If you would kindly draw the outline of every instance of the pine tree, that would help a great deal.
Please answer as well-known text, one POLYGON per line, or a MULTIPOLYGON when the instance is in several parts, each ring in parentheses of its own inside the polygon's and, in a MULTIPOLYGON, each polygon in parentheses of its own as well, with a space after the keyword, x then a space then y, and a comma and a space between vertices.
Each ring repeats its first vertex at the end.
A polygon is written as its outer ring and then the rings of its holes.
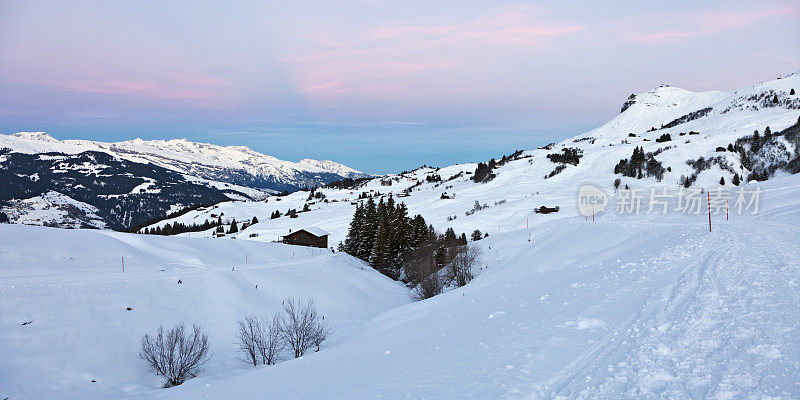
POLYGON ((740 178, 738 172, 737 175, 736 173, 732 179, 732 184, 736 186, 738 186, 740 183, 740 178))
POLYGON ((251 221, 251 225, 257 224, 259 222, 256 216, 254 216, 251 221))
POLYGON ((238 231, 238 227, 235 219, 233 219, 228 232, 230 234, 239 232, 238 231))
POLYGON ((385 273, 388 265, 390 255, 388 218, 381 218, 375 239, 374 245, 369 258, 369 261, 373 268, 385 273))
POLYGON ((364 223, 362 224, 361 243, 359 244, 358 257, 364 260, 369 260, 371 255, 380 221, 377 208, 375 202, 371 198, 367 201, 364 219, 364 223))
POLYGON ((474 241, 477 241, 482 239, 483 237, 481 231, 476 229, 476 231, 475 229, 471 235, 471 239, 474 241))
POLYGON ((393 213, 391 225, 394 233, 392 238, 391 249, 392 258, 395 258, 407 251, 412 247, 413 235, 411 221, 408 217, 408 213, 406 205, 404 203, 400 203, 395 208, 393 213))
POLYGON ((444 246, 442 245, 437 248, 434 253, 434 261, 436 265, 440 268, 444 266, 446 259, 447 252, 444 246))
POLYGON ((721 177, 719 182, 720 184, 721 185, 725 185, 725 182, 724 177, 721 177))
POLYGON ((363 224, 364 216, 364 209, 359 203, 356 208, 348 230, 348 233, 343 246, 343 250, 349 254, 357 257, 358 250, 360 246, 361 238, 361 225, 363 224))

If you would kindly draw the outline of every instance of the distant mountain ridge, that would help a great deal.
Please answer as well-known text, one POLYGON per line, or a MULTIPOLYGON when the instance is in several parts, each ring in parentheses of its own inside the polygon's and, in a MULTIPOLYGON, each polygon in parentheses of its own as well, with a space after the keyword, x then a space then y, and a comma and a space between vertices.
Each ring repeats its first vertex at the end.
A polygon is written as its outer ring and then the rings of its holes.
POLYGON ((84 140, 58 140, 44 132, 20 132, 9 135, 0 135, 0 148, 6 148, 18 153, 33 154, 53 152, 68 154, 77 154, 86 151, 104 152, 121 159, 143 163, 151 163, 178 172, 200 178, 270 191, 296 190, 300 188, 318 186, 345 178, 358 178, 370 175, 333 161, 304 159, 299 162, 281 160, 275 157, 257 152, 245 146, 222 146, 205 143, 193 142, 186 139, 158 140, 148 140, 136 139, 113 143, 84 140))

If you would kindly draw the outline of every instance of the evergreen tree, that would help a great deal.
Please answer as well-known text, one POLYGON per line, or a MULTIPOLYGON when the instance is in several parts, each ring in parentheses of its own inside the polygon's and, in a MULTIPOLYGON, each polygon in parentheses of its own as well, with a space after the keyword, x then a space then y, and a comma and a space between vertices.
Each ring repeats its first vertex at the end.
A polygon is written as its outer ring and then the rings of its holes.
POLYGON ((445 232, 444 240, 445 242, 448 246, 453 245, 457 242, 457 238, 454 231, 452 227, 449 227, 445 232))
POLYGON ((444 266, 446 262, 446 258, 447 254, 446 248, 442 245, 435 250, 434 255, 434 261, 436 265, 440 268, 444 266))
POLYGON ((376 204, 371 197, 367 202, 364 219, 364 223, 362 226, 361 241, 359 248, 357 257, 365 260, 369 260, 375 242, 375 238, 379 226, 380 220, 376 204))
POLYGON ((352 217, 346 238, 342 249, 349 254, 356 256, 361 243, 361 227, 364 222, 364 209, 360 204, 356 206, 353 218, 352 217))
POLYGON ((736 173, 732 179, 732 184, 736 186, 738 186, 740 183, 740 178, 738 172, 737 175, 736 173))
POLYGON ((369 259, 370 264, 379 271, 386 273, 390 258, 389 224, 387 216, 383 216, 380 221, 375 240, 369 259))
POLYGON ((725 182, 724 177, 721 177, 720 182, 719 180, 720 185, 725 185, 725 182))
POLYGON ((259 222, 256 216, 254 216, 251 221, 251 225, 257 224, 259 222))
POLYGON ((483 237, 481 231, 476 229, 476 231, 475 229, 471 235, 471 239, 474 241, 477 241, 482 239, 483 237))
POLYGON ((228 232, 230 234, 239 232, 238 231, 238 227, 235 219, 233 219, 228 232))

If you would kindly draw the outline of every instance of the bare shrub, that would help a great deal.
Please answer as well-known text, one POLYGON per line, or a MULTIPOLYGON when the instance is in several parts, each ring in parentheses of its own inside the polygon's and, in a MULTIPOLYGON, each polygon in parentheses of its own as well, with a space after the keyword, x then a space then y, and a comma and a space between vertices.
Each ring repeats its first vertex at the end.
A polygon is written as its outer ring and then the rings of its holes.
POLYGON ((279 330, 279 334, 283 342, 291 351, 295 358, 301 357, 312 347, 316 346, 318 351, 320 346, 327 338, 330 332, 330 327, 319 317, 312 298, 302 303, 299 299, 289 298, 284 301, 282 316, 281 314, 278 322, 279 330))
POLYGON ((268 365, 272 365, 276 363, 279 355, 284 346, 280 336, 280 318, 278 314, 275 314, 270 322, 265 320, 261 322, 261 334, 259 340, 256 341, 256 347, 261 358, 261 363, 268 365))
POLYGON ((413 300, 422 300, 430 298, 441 293, 444 287, 445 281, 440 275, 436 264, 433 257, 425 257, 414 261, 415 276, 417 277, 417 284, 412 293, 413 300))
POLYGON ((481 255, 481 249, 475 246, 464 246, 460 252, 456 254, 450 264, 448 264, 448 278, 454 282, 459 287, 464 286, 473 279, 472 269, 476 266, 481 255))
POLYGON ((238 322, 239 328, 237 334, 238 350, 241 354, 239 359, 254 366, 258 365, 259 359, 258 343, 263 335, 261 324, 257 317, 251 314, 245 317, 245 319, 238 322))
POLYGON ((182 384, 185 380, 193 378, 202 372, 204 364, 210 359, 211 355, 209 344, 208 335, 202 332, 201 328, 195 325, 191 332, 187 333, 183 324, 182 322, 175 327, 165 332, 163 327, 159 327, 157 333, 153 336, 147 334, 142 337, 141 342, 142 348, 138 356, 148 364, 152 372, 165 378, 166 380, 164 387, 170 387, 182 384))
POLYGON ((280 336, 279 316, 276 313, 271 320, 257 318, 255 315, 250 314, 246 316, 244 320, 238 321, 239 329, 237 333, 238 350, 240 353, 240 360, 256 367, 260 362, 267 365, 272 365, 276 363, 283 346, 280 336))

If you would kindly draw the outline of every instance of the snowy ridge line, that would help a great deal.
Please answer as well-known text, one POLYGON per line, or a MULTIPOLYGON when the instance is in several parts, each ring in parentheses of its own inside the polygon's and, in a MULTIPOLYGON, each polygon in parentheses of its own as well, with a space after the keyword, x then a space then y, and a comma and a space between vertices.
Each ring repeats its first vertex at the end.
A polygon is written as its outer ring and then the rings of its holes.
POLYGON ((55 152, 70 154, 77 154, 86 151, 99 151, 130 161, 155 164, 172 170, 205 179, 234 183, 255 179, 258 181, 244 186, 255 186, 261 189, 269 189, 270 183, 300 186, 314 186, 344 178, 364 177, 369 175, 336 162, 306 159, 296 162, 280 160, 272 156, 256 152, 244 146, 229 146, 225 147, 211 144, 192 142, 185 139, 159 140, 148 140, 136 139, 122 142, 110 143, 85 140, 58 140, 44 132, 21 132, 8 135, 0 135, 0 148, 8 148, 16 152, 31 154, 55 152), (250 178, 237 176, 236 172, 247 174, 250 178))

